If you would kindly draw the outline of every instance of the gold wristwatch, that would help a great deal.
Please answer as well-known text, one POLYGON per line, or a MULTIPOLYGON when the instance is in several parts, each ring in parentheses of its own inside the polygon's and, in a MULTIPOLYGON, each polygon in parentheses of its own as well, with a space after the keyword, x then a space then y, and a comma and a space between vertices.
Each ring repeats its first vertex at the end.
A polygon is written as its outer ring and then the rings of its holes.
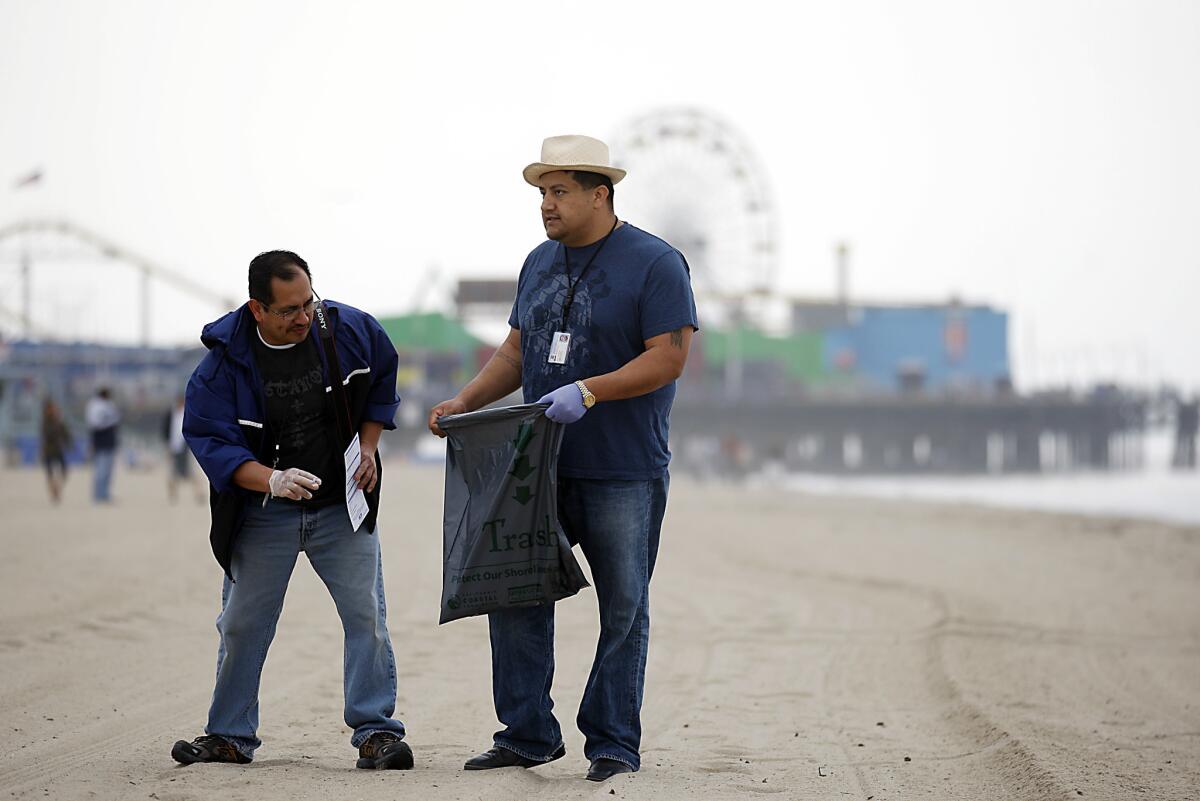
POLYGON ((590 409, 596 404, 596 398, 592 392, 588 389, 582 380, 577 380, 575 384, 581 393, 582 397, 582 401, 585 409, 590 409))

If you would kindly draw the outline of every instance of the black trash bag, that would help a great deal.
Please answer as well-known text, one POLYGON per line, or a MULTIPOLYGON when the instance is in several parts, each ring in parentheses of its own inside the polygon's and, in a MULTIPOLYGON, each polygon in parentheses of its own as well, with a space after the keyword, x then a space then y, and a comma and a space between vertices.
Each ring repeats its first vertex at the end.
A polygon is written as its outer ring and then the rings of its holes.
POLYGON ((588 585, 557 519, 557 460, 564 427, 544 417, 549 404, 528 404, 443 417, 437 421, 448 439, 446 468, 443 537, 443 582, 440 623, 507 608, 534 606, 572 596, 588 585))

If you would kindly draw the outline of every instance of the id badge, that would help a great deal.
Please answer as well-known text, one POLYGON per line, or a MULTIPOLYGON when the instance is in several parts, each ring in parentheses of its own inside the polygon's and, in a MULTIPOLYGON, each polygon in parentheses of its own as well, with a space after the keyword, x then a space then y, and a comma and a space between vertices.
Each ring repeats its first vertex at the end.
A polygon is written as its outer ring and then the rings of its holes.
POLYGON ((571 337, 571 333, 558 331, 553 334, 548 357, 548 363, 555 364, 565 364, 567 359, 567 355, 571 337))

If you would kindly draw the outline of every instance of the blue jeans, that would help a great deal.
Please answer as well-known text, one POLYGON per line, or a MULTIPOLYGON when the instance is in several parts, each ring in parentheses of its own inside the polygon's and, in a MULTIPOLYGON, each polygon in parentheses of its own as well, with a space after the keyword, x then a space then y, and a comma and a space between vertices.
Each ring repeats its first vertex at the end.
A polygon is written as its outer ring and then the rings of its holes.
POLYGON ((264 509, 253 503, 235 543, 232 560, 233 583, 225 577, 222 596, 222 610, 216 622, 220 637, 215 688, 205 733, 223 736, 249 758, 262 743, 256 735, 259 719, 259 686, 262 669, 284 601, 285 592, 299 553, 303 551, 333 597, 344 631, 344 720, 353 731, 350 744, 357 747, 374 732, 387 731, 404 737, 404 724, 392 718, 396 701, 396 668, 387 625, 378 531, 353 533, 343 504, 309 511, 275 498, 264 509))
POLYGON ((110 489, 116 454, 115 449, 101 449, 93 452, 93 500, 97 502, 106 502, 111 500, 110 489))
MULTIPOLYGON (((641 710, 649 633, 648 589, 656 558, 669 481, 666 475, 650 481, 594 480, 559 478, 558 507, 560 523, 571 542, 580 545, 590 567, 598 601, 601 627, 596 654, 577 717, 578 728, 585 736, 585 756, 590 760, 609 757, 637 770, 640 766, 641 710)), ((489 615, 494 699, 497 716, 505 728, 495 733, 494 744, 532 760, 545 761, 562 745, 561 729, 554 715, 550 693, 554 668, 554 608, 553 604, 494 612, 489 615)))

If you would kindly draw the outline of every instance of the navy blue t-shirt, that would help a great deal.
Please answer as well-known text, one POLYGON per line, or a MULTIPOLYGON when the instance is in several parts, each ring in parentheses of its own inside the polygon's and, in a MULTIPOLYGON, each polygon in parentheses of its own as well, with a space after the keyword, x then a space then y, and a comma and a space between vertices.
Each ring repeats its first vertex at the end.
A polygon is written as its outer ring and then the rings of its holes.
MULTIPOLYGON (((688 270, 681 253, 662 240, 626 223, 616 228, 578 284, 565 329, 561 328, 564 302, 569 284, 564 259, 565 246, 549 240, 531 251, 522 268, 509 324, 521 332, 523 391, 525 402, 535 402, 545 394, 565 384, 618 370, 645 350, 644 340, 685 327, 699 328, 688 270), (571 334, 566 364, 548 363, 552 335, 561 329, 571 334)), ((669 413, 676 392, 673 381, 658 390, 635 398, 598 403, 577 422, 566 426, 559 458, 559 475, 577 478, 644 480, 663 476, 670 459, 668 444, 669 413)), ((600 243, 568 250, 572 280, 577 279, 600 243)))

